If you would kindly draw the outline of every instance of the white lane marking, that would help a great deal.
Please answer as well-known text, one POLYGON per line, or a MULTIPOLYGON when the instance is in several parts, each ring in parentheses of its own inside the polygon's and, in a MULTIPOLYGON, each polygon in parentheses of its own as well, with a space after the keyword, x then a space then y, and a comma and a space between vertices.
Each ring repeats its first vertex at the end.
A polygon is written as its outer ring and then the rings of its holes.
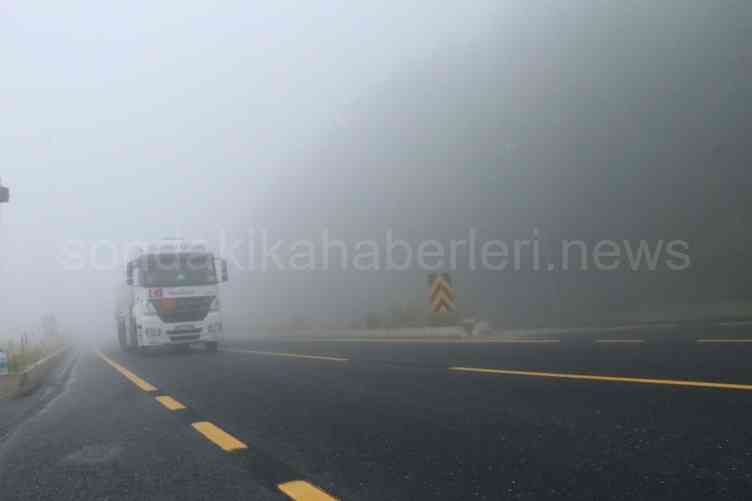
POLYGON ((305 339, 299 338, 291 339, 288 341, 299 342, 334 343, 388 343, 419 344, 515 344, 536 344, 559 343, 560 339, 534 339, 512 338, 475 338, 470 337, 466 338, 448 339, 413 338, 409 339, 399 338, 341 338, 319 339, 305 339))
POLYGON ((730 339, 717 339, 710 338, 706 339, 697 339, 696 342, 704 344, 717 343, 752 343, 752 339, 748 338, 730 339))

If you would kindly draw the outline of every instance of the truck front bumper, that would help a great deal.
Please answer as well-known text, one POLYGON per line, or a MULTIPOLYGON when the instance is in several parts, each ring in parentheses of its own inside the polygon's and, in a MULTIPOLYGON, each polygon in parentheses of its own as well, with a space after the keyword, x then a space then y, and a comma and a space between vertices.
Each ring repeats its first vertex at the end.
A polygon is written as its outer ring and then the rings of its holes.
POLYGON ((156 318, 143 319, 138 326, 138 335, 141 346, 159 346, 211 342, 219 342, 223 328, 221 317, 215 314, 209 314, 205 320, 200 322, 191 322, 168 324, 156 318))

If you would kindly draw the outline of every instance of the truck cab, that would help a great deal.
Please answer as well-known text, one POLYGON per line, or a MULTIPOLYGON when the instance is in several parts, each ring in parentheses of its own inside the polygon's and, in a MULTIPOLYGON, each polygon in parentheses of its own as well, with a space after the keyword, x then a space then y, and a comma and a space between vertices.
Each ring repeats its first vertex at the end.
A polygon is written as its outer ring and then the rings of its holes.
POLYGON ((127 263, 125 286, 119 293, 117 315, 118 340, 122 349, 142 351, 153 348, 171 346, 187 348, 192 344, 202 343, 208 351, 217 351, 221 339, 223 327, 219 284, 228 280, 227 262, 217 258, 202 244, 189 244, 182 241, 163 241, 149 246, 141 251, 138 256, 127 263))

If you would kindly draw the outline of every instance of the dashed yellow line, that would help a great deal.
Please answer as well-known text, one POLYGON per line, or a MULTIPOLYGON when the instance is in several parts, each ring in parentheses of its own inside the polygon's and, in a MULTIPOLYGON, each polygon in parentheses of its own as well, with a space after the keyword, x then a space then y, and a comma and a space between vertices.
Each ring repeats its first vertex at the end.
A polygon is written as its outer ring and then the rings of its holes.
MULTIPOLYGON (((208 421, 192 422, 192 427, 210 441, 226 452, 232 452, 249 449, 245 443, 208 421)), ((291 481, 278 485, 279 490, 295 501, 339 501, 319 488, 306 481, 291 481)), ((98 351, 97 353, 102 359, 145 392, 156 392, 157 388, 98 351)), ((154 398, 170 411, 177 411, 186 409, 185 405, 168 395, 161 395, 154 398)), ((299 358, 312 358, 339 361, 349 361, 338 358, 267 352, 254 352, 243 350, 243 352, 247 352, 267 355, 286 356, 293 356, 299 358)))
POLYGON ((322 490, 307 482, 303 481, 293 481, 278 485, 279 490, 295 501, 336 501, 338 500, 322 490))
POLYGON ((695 342, 700 343, 706 343, 704 344, 711 343, 752 343, 752 339, 747 338, 731 339, 716 339, 711 338, 707 339, 699 339, 695 342))
POLYGON ((234 353, 249 354, 268 356, 284 357, 306 359, 323 360, 337 362, 348 362, 350 359, 330 356, 309 355, 292 353, 278 352, 271 352, 250 350, 234 349, 223 349, 223 351, 234 353))
POLYGON ((628 377, 606 376, 601 376, 585 374, 557 373, 496 369, 491 369, 467 367, 449 367, 450 371, 505 375, 536 377, 564 379, 630 383, 692 387, 708 388, 732 390, 743 390, 752 391, 752 385, 683 380, 653 379, 628 377))
POLYGON ((192 427, 195 429, 209 440, 227 452, 231 452, 249 448, 246 444, 226 432, 212 423, 204 421, 205 422, 200 422, 192 423, 192 427))
POLYGON ((153 392, 157 391, 157 388, 141 378, 137 376, 126 368, 115 362, 100 352, 97 352, 100 357, 116 370, 142 390, 148 392, 153 392))
POLYGON ((740 321, 735 321, 723 322, 717 325, 719 325, 725 327, 743 326, 748 325, 752 325, 752 321, 748 320, 742 320, 740 321))
POLYGON ((172 397, 164 395, 156 397, 156 400, 160 402, 163 406, 172 411, 177 411, 187 409, 184 405, 172 397))

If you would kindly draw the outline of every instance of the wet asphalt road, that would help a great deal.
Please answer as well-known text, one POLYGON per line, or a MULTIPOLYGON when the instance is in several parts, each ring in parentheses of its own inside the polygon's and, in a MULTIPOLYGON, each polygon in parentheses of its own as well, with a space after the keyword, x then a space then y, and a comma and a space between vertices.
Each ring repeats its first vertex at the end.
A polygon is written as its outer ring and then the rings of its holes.
POLYGON ((123 354, 112 346, 103 346, 103 355, 156 389, 145 392, 92 349, 80 349, 71 355, 46 388, 21 402, 0 402, 0 499, 166 499, 326 499, 323 493, 344 500, 484 499, 744 499, 752 497, 752 388, 686 387, 682 381, 752 385, 752 343, 731 341, 752 338, 752 327, 707 327, 694 330, 540 337, 533 343, 306 341, 234 341, 216 355, 200 351, 147 355, 123 354), (245 448, 229 451, 191 425, 209 422, 245 448), (570 374, 650 379, 654 381, 567 379, 570 374), (449 370, 457 367, 524 371, 502 374, 449 370), (167 395, 186 407, 171 411, 155 399, 167 395), (279 486, 298 486, 306 484, 298 494, 279 486))

